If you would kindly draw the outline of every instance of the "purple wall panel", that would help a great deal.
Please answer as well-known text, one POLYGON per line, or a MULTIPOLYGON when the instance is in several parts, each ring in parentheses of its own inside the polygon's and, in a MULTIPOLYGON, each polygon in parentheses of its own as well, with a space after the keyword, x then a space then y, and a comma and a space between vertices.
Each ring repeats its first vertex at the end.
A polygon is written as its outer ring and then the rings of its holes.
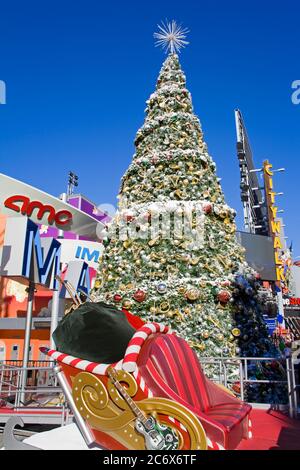
MULTIPOLYGON (((89 201, 82 195, 78 195, 69 198, 68 201, 69 204, 81 210, 95 219, 101 221, 105 218, 104 223, 106 223, 111 219, 99 210, 99 214, 95 214, 94 211, 96 209, 96 205, 89 201)), ((47 233, 41 234, 41 237, 50 237, 57 238, 58 234, 58 229, 52 227, 48 227, 47 233)), ((76 239, 85 240, 89 241, 90 239, 86 237, 78 236, 71 232, 64 232, 64 239, 76 239)))

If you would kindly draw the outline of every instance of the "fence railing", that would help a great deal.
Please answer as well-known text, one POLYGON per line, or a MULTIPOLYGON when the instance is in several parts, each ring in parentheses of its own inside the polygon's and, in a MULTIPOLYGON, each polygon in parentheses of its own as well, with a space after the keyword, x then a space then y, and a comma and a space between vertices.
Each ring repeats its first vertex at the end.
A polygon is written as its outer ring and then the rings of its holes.
POLYGON ((61 424, 63 425, 68 421, 69 415, 69 409, 65 398, 61 388, 58 383, 56 375, 53 370, 54 362, 48 362, 49 366, 39 366, 39 361, 33 361, 36 365, 24 368, 20 366, 15 366, 2 362, 0 365, 0 399, 6 407, 19 413, 26 408, 26 410, 31 409, 36 413, 37 410, 50 412, 52 411, 61 414, 61 424), (23 376, 26 375, 26 387, 23 386, 24 383, 23 376))
MULTIPOLYGON (((201 357, 200 361, 205 373, 209 376, 216 382, 227 387, 231 388, 235 383, 239 383, 239 393, 241 400, 244 400, 247 392, 247 387, 251 384, 267 384, 282 387, 282 394, 286 398, 285 403, 277 403, 277 405, 282 405, 287 404, 290 417, 297 418, 299 413, 298 407, 299 403, 300 386, 296 379, 295 368, 295 359, 291 356, 283 359, 264 357, 259 358, 255 357, 237 357, 233 358, 219 357, 201 357), (254 378, 249 374, 249 366, 263 366, 271 362, 281 368, 282 374, 282 380, 278 380, 265 378, 260 379, 254 378)), ((276 404, 272 403, 273 407, 276 404)))
MULTIPOLYGON (((291 417, 296 418, 298 413, 300 386, 296 379, 294 358, 292 356, 285 359, 272 358, 240 357, 229 358, 223 357, 201 357, 200 361, 205 373, 216 382, 230 388, 237 382, 239 386, 239 397, 244 401, 247 391, 247 386, 251 384, 266 384, 280 386, 286 391, 286 403, 291 417), (258 365, 264 366, 268 362, 276 363, 282 369, 283 380, 277 380, 264 378, 260 379, 254 378, 249 373, 249 366, 258 365)), ((22 368, 22 361, 6 361, 0 364, 0 399, 10 400, 10 404, 15 410, 23 407, 34 406, 38 408, 53 407, 62 409, 62 416, 66 414, 67 407, 66 402, 53 370, 54 361, 31 361, 30 366, 26 368, 22 368), (22 386, 23 373, 27 375, 26 388, 22 386), (10 363, 17 362, 17 365, 10 363)))
MULTIPOLYGON (((49 360, 29 360, 28 363, 28 367, 49 367, 53 365, 54 363, 53 361, 49 360)), ((9 366, 16 367, 22 367, 23 365, 23 361, 21 360, 6 360, 4 361, 0 361, 0 367, 3 365, 9 367, 9 366)))

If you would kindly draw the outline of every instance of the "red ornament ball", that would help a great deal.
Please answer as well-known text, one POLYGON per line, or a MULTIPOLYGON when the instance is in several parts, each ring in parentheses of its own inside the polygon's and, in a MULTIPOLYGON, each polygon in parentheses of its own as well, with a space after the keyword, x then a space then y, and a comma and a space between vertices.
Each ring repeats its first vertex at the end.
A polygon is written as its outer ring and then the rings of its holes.
POLYGON ((224 290, 223 290, 218 293, 218 300, 222 303, 228 303, 229 299, 230 301, 231 295, 228 291, 224 290))
POLYGON ((205 214, 209 214, 211 213, 213 208, 212 204, 207 202, 208 203, 204 203, 203 206, 203 211, 205 214))
POLYGON ((146 298, 146 293, 140 289, 136 291, 133 296, 133 299, 138 302, 143 302, 146 298))
POLYGON ((117 301, 117 303, 122 301, 122 296, 119 294, 115 294, 113 298, 116 303, 117 301))
POLYGON ((127 222, 132 222, 135 218, 134 214, 132 213, 134 212, 129 211, 124 214, 123 215, 123 219, 127 222))
POLYGON ((238 394, 240 394, 241 390, 241 386, 240 382, 236 381, 238 382, 235 382, 232 386, 233 391, 237 393, 238 394))

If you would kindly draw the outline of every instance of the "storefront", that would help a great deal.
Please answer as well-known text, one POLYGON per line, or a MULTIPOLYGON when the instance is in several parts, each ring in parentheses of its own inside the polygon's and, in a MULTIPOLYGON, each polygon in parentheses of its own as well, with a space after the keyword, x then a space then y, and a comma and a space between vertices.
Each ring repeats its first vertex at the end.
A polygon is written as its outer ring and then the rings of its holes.
POLYGON ((296 341, 300 340, 300 298, 297 298, 292 297, 288 298, 284 298, 284 306, 286 326, 288 327, 291 332, 293 336, 293 339, 296 341))
POLYGON ((24 356, 24 343, 28 309, 28 287, 33 284, 35 290, 32 302, 32 321, 30 327, 30 347, 28 353, 28 360, 40 360, 44 358, 39 349, 42 346, 48 346, 50 339, 51 319, 54 309, 60 318, 63 314, 69 297, 67 292, 60 291, 59 295, 55 295, 59 287, 54 276, 59 273, 72 279, 85 290, 90 290, 96 275, 96 271, 103 246, 97 234, 103 229, 103 221, 107 221, 107 215, 99 212, 94 204, 82 195, 73 195, 67 203, 22 182, 0 174, 0 200, 2 201, 0 209, 0 360, 22 360, 24 356))

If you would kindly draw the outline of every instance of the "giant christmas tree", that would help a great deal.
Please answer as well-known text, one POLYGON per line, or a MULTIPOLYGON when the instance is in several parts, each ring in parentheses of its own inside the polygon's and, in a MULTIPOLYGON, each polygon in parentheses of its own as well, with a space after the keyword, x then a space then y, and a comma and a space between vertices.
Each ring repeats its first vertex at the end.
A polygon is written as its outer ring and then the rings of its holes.
POLYGON ((136 152, 131 163, 122 180, 119 196, 119 208, 109 228, 106 249, 100 264, 94 292, 96 299, 123 307, 146 320, 168 324, 190 343, 202 356, 267 355, 271 347, 259 303, 259 283, 244 259, 244 251, 236 240, 235 211, 226 204, 219 180, 216 174, 216 166, 208 152, 199 120, 193 112, 191 96, 186 87, 186 79, 179 62, 175 47, 183 45, 183 32, 172 23, 167 31, 161 30, 157 38, 169 46, 170 52, 162 67, 157 82, 156 89, 147 102, 146 119, 135 140, 136 152))

